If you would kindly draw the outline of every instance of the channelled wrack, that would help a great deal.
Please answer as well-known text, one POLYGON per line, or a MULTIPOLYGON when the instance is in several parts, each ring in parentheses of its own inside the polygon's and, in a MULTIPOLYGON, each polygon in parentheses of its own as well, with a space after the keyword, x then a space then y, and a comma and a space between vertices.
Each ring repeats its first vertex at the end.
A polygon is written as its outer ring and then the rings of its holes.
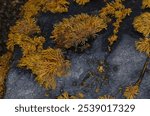
POLYGON ((2 98, 4 94, 5 88, 5 83, 4 85, 5 82, 5 78, 6 80, 7 73, 9 69, 9 62, 12 56, 12 53, 10 52, 8 52, 2 56, 0 56, 0 98, 2 98))
POLYGON ((64 59, 63 55, 60 49, 55 49, 49 48, 33 54, 26 55, 26 56, 21 58, 18 65, 20 67, 26 67, 28 69, 32 70, 32 73, 38 76, 36 78, 35 80, 41 85, 47 89, 51 89, 49 88, 55 89, 56 87, 56 77, 61 77, 66 75, 68 71, 70 66, 70 62, 69 61, 64 59))
POLYGON ((78 45, 84 45, 88 39, 88 38, 93 37, 95 37, 98 32, 102 31, 102 29, 106 29, 107 27, 107 25, 103 19, 97 16, 92 16, 87 14, 81 13, 83 14, 76 15, 69 18, 64 18, 61 23, 60 21, 59 23, 54 25, 54 30, 52 31, 52 35, 51 37, 56 43, 58 47, 63 48, 69 48, 73 46, 76 47, 78 47, 78 45))

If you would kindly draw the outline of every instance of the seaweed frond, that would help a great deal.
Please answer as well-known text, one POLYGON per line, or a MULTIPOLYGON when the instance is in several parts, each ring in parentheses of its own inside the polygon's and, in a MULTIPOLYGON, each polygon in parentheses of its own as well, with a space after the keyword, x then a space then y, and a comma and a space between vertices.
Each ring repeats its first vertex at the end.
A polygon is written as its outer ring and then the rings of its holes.
POLYGON ((85 5, 87 3, 91 1, 89 0, 73 0, 80 5, 85 5))
POLYGON ((132 85, 128 87, 127 86, 124 93, 124 97, 126 97, 128 99, 134 99, 139 92, 139 86, 137 85, 132 85))
POLYGON ((123 22, 120 20, 124 19, 127 15, 130 15, 131 11, 131 9, 129 8, 125 8, 125 7, 122 2, 122 0, 115 0, 109 3, 107 3, 107 5, 101 9, 99 13, 100 17, 105 17, 106 20, 109 16, 114 17, 119 21, 117 22, 123 22))
POLYGON ((65 92, 58 96, 57 99, 69 99, 70 97, 68 93, 68 92, 65 91, 65 92))
POLYGON ((46 0, 29 0, 22 6, 21 11, 21 16, 23 16, 23 18, 27 19, 35 17, 40 11, 41 9, 41 5, 45 4, 46 0))
POLYGON ((11 49, 12 50, 13 50, 15 45, 19 45, 17 46, 21 47, 23 54, 23 56, 36 52, 41 51, 43 48, 43 43, 45 42, 45 38, 43 37, 35 37, 31 38, 23 34, 15 33, 17 34, 9 34, 9 41, 7 43, 7 48, 11 49))
POLYGON ((146 12, 144 13, 139 16, 137 16, 134 20, 133 25, 136 30, 141 33, 146 37, 148 37, 150 34, 150 13, 148 12, 146 12))
POLYGON ((24 19, 25 17, 26 19, 35 17, 38 13, 43 11, 44 12, 51 11, 49 12, 55 13, 59 13, 66 12, 68 11, 68 7, 69 3, 68 0, 28 0, 22 8, 21 16, 22 14, 24 19))
POLYGON ((36 75, 37 75, 36 79, 35 79, 39 84, 48 89, 50 88, 55 89, 56 87, 56 77, 61 77, 66 75, 68 70, 70 67, 70 63, 69 61, 64 59, 63 55, 60 49, 56 49, 48 48, 48 49, 37 52, 33 54, 30 54, 26 56, 21 58, 18 65, 20 67, 26 67, 28 69, 32 70, 32 73, 36 75))
POLYGON ((18 20, 15 25, 10 28, 10 33, 14 33, 12 34, 16 33, 28 35, 33 35, 35 33, 39 33, 40 31, 39 25, 38 27, 36 24, 36 20, 33 18, 30 18, 26 19, 18 20))
POLYGON ((105 71, 104 66, 103 65, 99 65, 97 68, 97 69, 99 72, 100 73, 104 73, 105 71))
MULTIPOLYGON (((36 33, 40 33, 40 29, 36 24, 36 23, 35 19, 31 18, 30 19, 26 19, 20 20, 17 21, 15 26, 13 26, 10 28, 10 32, 8 36, 9 40, 8 38, 7 45, 7 49, 13 51, 14 49, 14 45, 18 44, 18 45, 22 46, 29 41, 31 42, 29 43, 33 43, 29 36, 31 36, 35 34, 36 33), (27 40, 28 39, 30 40, 27 40)), ((26 45, 27 47, 27 44, 26 45)))
POLYGON ((4 85, 7 73, 9 69, 9 63, 11 56, 12 58, 12 53, 8 52, 7 53, 1 56, 0 57, 0 98, 3 96, 5 87, 4 85))
POLYGON ((117 41, 118 37, 117 35, 113 35, 109 37, 108 40, 110 46, 114 44, 113 43, 117 41))
POLYGON ((103 96, 99 96, 98 100, 99 99, 115 99, 115 98, 109 95, 105 95, 103 96))
POLYGON ((146 55, 150 57, 150 38, 143 38, 145 39, 140 39, 140 40, 136 42, 136 49, 141 52, 146 53, 146 55))
POLYGON ((47 0, 47 1, 42 10, 43 11, 45 11, 43 12, 49 11, 53 13, 59 13, 68 12, 68 5, 71 4, 67 1, 69 0, 47 0))
POLYGON ((56 43, 58 47, 65 48, 69 48, 73 46, 77 47, 80 43, 80 45, 84 45, 88 38, 91 37, 95 37, 96 33, 100 32, 102 29, 106 29, 107 25, 102 18, 100 18, 97 16, 91 16, 87 14, 81 13, 83 14, 76 15, 69 18, 64 18, 61 23, 60 21, 58 24, 55 24, 54 29, 52 32, 52 36, 51 37, 56 43))
POLYGON ((58 96, 57 99, 83 99, 84 98, 84 94, 80 92, 75 95, 70 95, 66 90, 65 92, 58 96))
POLYGON ((124 0, 115 0, 109 3, 107 3, 107 5, 100 10, 99 16, 105 19, 107 23, 109 23, 111 19, 111 18, 115 18, 115 22, 113 22, 114 29, 113 31, 113 35, 109 37, 108 42, 109 40, 109 44, 111 47, 116 40, 117 42, 118 37, 117 35, 119 31, 120 25, 121 22, 122 24, 122 21, 125 17, 130 15, 132 11, 130 8, 126 8, 123 4, 122 1, 124 0))
POLYGON ((142 6, 143 10, 145 8, 150 8, 150 0, 142 0, 142 6))

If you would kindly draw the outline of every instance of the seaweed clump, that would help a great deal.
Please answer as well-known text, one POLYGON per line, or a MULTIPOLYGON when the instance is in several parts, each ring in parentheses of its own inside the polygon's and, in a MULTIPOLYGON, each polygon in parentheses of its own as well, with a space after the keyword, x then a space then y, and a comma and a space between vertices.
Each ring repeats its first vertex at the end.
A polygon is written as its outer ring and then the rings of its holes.
POLYGON ((17 21, 15 25, 10 28, 10 33, 14 34, 17 33, 26 35, 30 36, 34 34, 35 33, 40 33, 40 29, 39 26, 36 25, 36 21, 35 18, 28 18, 26 19, 22 19, 17 21))
POLYGON ((11 56, 12 58, 12 53, 8 52, 7 53, 1 56, 0 57, 0 98, 2 98, 4 93, 4 91, 5 89, 4 90, 5 86, 4 85, 7 73, 9 69, 9 63, 11 56))
POLYGON ((64 92, 56 98, 59 99, 84 99, 84 94, 79 92, 80 93, 78 93, 75 95, 71 95, 66 91, 64 92))
POLYGON ((147 56, 150 57, 150 37, 149 39, 150 33, 150 13, 146 12, 142 14, 141 15, 136 17, 134 20, 133 25, 135 29, 139 32, 143 34, 144 38, 145 39, 140 39, 140 40, 136 42, 136 48, 138 51, 146 53, 147 56))
POLYGON ((94 37, 97 35, 95 34, 99 32, 103 29, 106 29, 107 25, 102 18, 100 18, 97 16, 91 16, 87 14, 81 13, 83 14, 76 15, 69 18, 68 19, 66 18, 63 19, 62 22, 57 23, 59 24, 55 24, 54 29, 52 32, 52 36, 51 37, 56 43, 58 47, 63 48, 69 48, 73 46, 76 47, 79 45, 84 45, 86 41, 87 41, 89 37, 94 37))
POLYGON ((99 16, 106 20, 108 24, 110 21, 111 23, 111 17, 114 18, 115 18, 115 22, 113 22, 114 29, 113 31, 113 35, 112 35, 108 38, 109 44, 111 47, 116 40, 117 42, 119 29, 120 27, 120 23, 122 23, 123 19, 127 17, 125 16, 129 16, 132 11, 130 8, 127 8, 123 5, 122 0, 116 0, 114 1, 113 1, 109 3, 107 3, 107 5, 103 8, 100 10, 99 16))
POLYGON ((135 98, 135 97, 139 92, 139 88, 138 84, 134 85, 133 85, 126 87, 124 94, 124 97, 128 98, 126 99, 131 99, 135 98))
POLYGON ((62 52, 61 53, 60 49, 55 49, 49 48, 33 54, 30 54, 20 59, 18 66, 21 67, 27 67, 27 69, 31 69, 33 74, 37 75, 36 80, 39 84, 43 86, 47 89, 51 88, 54 89, 56 88, 56 82, 55 77, 61 77, 67 74, 68 68, 70 65, 69 61, 64 59, 62 52))
POLYGON ((28 18, 30 19, 25 19, 19 20, 15 23, 17 24, 15 25, 10 28, 10 32, 8 36, 9 38, 7 42, 7 49, 13 52, 14 50, 14 46, 17 45, 22 48, 23 56, 27 55, 36 51, 38 51, 42 49, 43 47, 43 43, 45 42, 45 38, 41 36, 40 37, 36 36, 32 37, 35 33, 36 34, 40 33, 40 29, 36 24, 36 20, 32 18, 28 18))
POLYGON ((68 5, 71 4, 67 1, 69 0, 28 0, 22 8, 22 12, 21 13, 24 19, 25 18, 32 18, 36 16, 39 12, 46 12, 59 13, 68 12, 68 5))
POLYGON ((80 5, 85 5, 87 3, 91 1, 89 0, 73 0, 80 5))
POLYGON ((150 8, 150 0, 142 0, 142 6, 143 10, 145 8, 150 8))
POLYGON ((102 95, 104 96, 99 96, 98 100, 99 99, 116 99, 112 96, 108 95, 102 95))
POLYGON ((65 60, 62 52, 60 49, 56 49, 50 48, 44 49, 43 46, 45 39, 44 37, 40 36, 40 30, 39 26, 37 26, 35 18, 38 13, 44 11, 49 11, 49 10, 54 13, 57 12, 61 12, 59 13, 65 12, 67 7, 66 5, 69 4, 66 0, 28 0, 22 8, 21 7, 22 11, 21 14, 22 18, 17 21, 15 25, 10 28, 10 32, 8 36, 9 38, 7 44, 7 49, 12 52, 14 52, 14 46, 17 45, 21 48, 23 55, 18 64, 18 67, 22 67, 20 68, 26 67, 26 68, 31 70, 33 74, 37 76, 35 79, 39 84, 47 89, 55 89, 56 87, 56 81, 55 77, 61 77, 66 75, 68 70, 70 67, 70 62, 67 60, 65 60))
POLYGON ((134 20, 133 25, 136 30, 141 33, 146 37, 148 37, 150 34, 150 13, 148 12, 146 12, 144 13, 139 16, 137 16, 134 20))
POLYGON ((146 55, 150 57, 150 39, 148 38, 143 38, 145 39, 140 39, 140 40, 136 42, 136 49, 140 51, 141 52, 146 53, 146 55))
POLYGON ((67 1, 69 0, 46 0, 46 4, 44 6, 42 10, 42 11, 46 12, 44 11, 49 11, 53 13, 59 13, 68 12, 68 5, 71 4, 67 1))
POLYGON ((17 34, 19 33, 15 34, 9 34, 9 38, 16 38, 11 40, 13 41, 11 41, 12 43, 8 42, 8 46, 6 46, 12 50, 14 49, 14 45, 19 45, 19 47, 21 47, 23 54, 23 56, 25 56, 29 54, 31 54, 35 52, 41 51, 43 48, 43 43, 45 42, 45 38, 41 36, 42 37, 38 37, 30 38, 30 37, 23 34, 17 34))

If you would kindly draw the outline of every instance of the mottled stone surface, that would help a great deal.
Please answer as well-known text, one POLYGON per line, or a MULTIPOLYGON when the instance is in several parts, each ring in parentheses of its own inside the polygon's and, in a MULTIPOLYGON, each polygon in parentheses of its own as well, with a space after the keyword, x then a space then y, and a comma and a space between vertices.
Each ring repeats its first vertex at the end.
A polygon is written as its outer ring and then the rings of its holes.
MULTIPOLYGON (((143 67, 143 65, 146 59, 146 56, 143 54, 142 54, 135 50, 135 42, 136 38, 133 38, 128 35, 123 35, 123 38, 121 38, 121 41, 114 51, 110 54, 107 60, 108 64, 109 63, 111 71, 109 72, 108 72, 110 76, 109 78, 110 80, 110 93, 116 96, 117 93, 120 87, 123 88, 121 87, 125 88, 125 87, 135 83, 138 80, 139 76, 140 73, 143 67), (117 70, 114 69, 114 67, 116 68, 117 66, 117 70)), ((121 97, 119 94, 118 97, 121 97)), ((142 90, 141 92, 143 92, 142 90)))
POLYGON ((150 73, 148 73, 146 72, 144 76, 144 78, 140 86, 140 92, 137 97, 137 99, 150 99, 150 83, 149 85, 150 81, 150 73))
POLYGON ((13 99, 29 99, 36 98, 34 99, 46 98, 45 95, 46 91, 42 88, 35 82, 32 74, 26 71, 22 71, 22 70, 16 68, 12 68, 9 72, 8 74, 8 78, 6 82, 6 91, 5 98, 8 99, 8 98, 13 99))

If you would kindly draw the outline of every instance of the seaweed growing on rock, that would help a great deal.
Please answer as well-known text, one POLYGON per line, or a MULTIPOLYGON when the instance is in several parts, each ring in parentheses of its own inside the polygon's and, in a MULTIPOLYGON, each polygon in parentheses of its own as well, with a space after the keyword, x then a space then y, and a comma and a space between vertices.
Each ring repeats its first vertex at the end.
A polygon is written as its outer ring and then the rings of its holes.
POLYGON ((57 13, 68 12, 68 7, 69 3, 68 0, 28 0, 22 8, 22 12, 21 13, 24 19, 25 18, 31 18, 35 17, 38 13, 44 11, 42 12, 46 12, 48 11, 53 13, 57 13))
POLYGON ((61 23, 60 21, 59 23, 54 25, 54 30, 52 31, 52 35, 51 37, 56 43, 58 47, 63 48, 69 48, 73 46, 76 47, 79 45, 84 45, 90 36, 91 37, 95 37, 96 33, 100 32, 102 29, 106 29, 107 27, 107 25, 102 18, 100 18, 97 16, 92 16, 87 14, 81 13, 83 14, 76 15, 69 18, 68 19, 66 18, 63 19, 61 23))
POLYGON ((91 1, 89 0, 73 0, 80 5, 85 5, 87 3, 91 1))
POLYGON ((45 4, 46 1, 44 0, 29 0, 22 6, 20 16, 21 14, 22 18, 26 19, 35 17, 41 10, 42 5, 45 4))
POLYGON ((150 0, 142 0, 142 6, 143 10, 145 8, 150 8, 150 0))
POLYGON ((140 81, 142 81, 144 74, 147 68, 147 66, 149 62, 150 54, 149 55, 150 51, 150 47, 149 49, 150 45, 150 14, 149 12, 145 12, 143 13, 139 16, 135 17, 133 24, 134 28, 139 32, 143 34, 144 38, 145 39, 140 39, 137 41, 136 42, 136 49, 140 52, 142 52, 146 54, 147 56, 147 61, 146 59, 145 64, 141 72, 142 72, 140 77, 139 78, 140 81))
MULTIPOLYGON (((31 36, 35 34, 36 33, 40 33, 40 29, 36 24, 36 23, 35 19, 31 18, 29 19, 18 20, 16 23, 16 25, 15 25, 10 28, 10 32, 8 36, 9 38, 7 42, 7 49, 13 51, 14 51, 14 45, 16 45, 17 44, 22 46, 23 43, 24 45, 23 40, 24 42, 28 39, 26 38, 31 38, 28 36, 31 36)), ((30 39, 27 41, 31 41, 29 40, 33 41, 30 39)))
POLYGON ((8 52, 7 53, 1 56, 0 57, 0 98, 2 98, 4 93, 5 83, 4 85, 6 77, 6 76, 9 69, 9 62, 12 56, 12 53, 8 52))
POLYGON ((148 12, 144 12, 146 13, 142 13, 139 17, 138 15, 134 20, 133 25, 136 30, 141 33, 146 37, 148 37, 150 34, 150 13, 148 12))
POLYGON ((14 49, 14 45, 19 45, 17 46, 21 47, 23 55, 24 56, 29 55, 27 54, 31 54, 35 52, 41 51, 43 48, 43 43, 45 42, 45 38, 41 36, 42 37, 35 37, 31 38, 23 34, 15 33, 17 34, 9 34, 9 38, 12 38, 10 42, 10 39, 8 43, 7 42, 7 47, 12 50, 14 49))
POLYGON ((66 75, 68 70, 70 67, 70 63, 69 61, 64 59, 63 55, 60 49, 56 49, 48 48, 48 49, 40 51, 33 54, 30 54, 26 56, 21 58, 18 65, 20 67, 26 67, 28 69, 32 70, 32 73, 38 76, 36 78, 35 80, 41 85, 47 89, 52 88, 50 89, 55 89, 56 87, 56 77, 61 77, 66 75))
POLYGON ((65 60, 61 51, 62 50, 49 48, 45 50, 43 48, 43 43, 45 42, 45 38, 41 36, 36 36, 40 34, 40 28, 37 26, 35 18, 38 13, 44 11, 50 11, 54 13, 59 12, 59 13, 66 12, 68 7, 69 2, 66 0, 28 0, 22 8, 22 13, 21 11, 22 18, 17 21, 15 25, 10 28, 10 32, 8 36, 9 38, 7 44, 7 49, 13 52, 14 50, 14 46, 17 45, 22 48, 23 56, 18 65, 20 67, 24 67, 26 66, 27 68, 32 70, 33 74, 37 75, 36 79, 40 85, 41 85, 48 89, 50 88, 55 89, 56 87, 56 82, 55 77, 58 77, 65 76, 70 66, 70 62, 67 60, 65 60))
POLYGON ((126 97, 128 99, 134 99, 139 92, 139 85, 132 85, 127 87, 126 88, 124 93, 124 97, 126 97))
POLYGON ((139 16, 135 17, 134 22, 133 20, 133 25, 137 32, 138 31, 140 33, 142 33, 144 37, 144 39, 140 39, 137 41, 136 42, 136 49, 140 52, 142 52, 146 54, 147 56, 147 58, 145 62, 139 78, 136 82, 135 85, 130 85, 132 86, 127 87, 124 93, 124 96, 129 99, 131 99, 135 98, 135 97, 139 92, 139 87, 142 81, 142 80, 144 77, 145 72, 149 63, 150 51, 150 37, 149 39, 150 33, 150 13, 146 12, 144 13, 143 13, 139 16))
POLYGON ((123 5, 122 0, 115 0, 109 3, 107 3, 107 5, 100 10, 99 16, 106 20, 108 24, 110 22, 111 18, 115 18, 115 22, 113 22, 113 24, 114 28, 113 33, 108 39, 109 45, 112 46, 114 42, 116 42, 118 38, 118 34, 120 26, 121 22, 122 24, 123 19, 130 15, 132 11, 131 10, 130 8, 127 8, 123 5))
POLYGON ((112 96, 108 95, 102 95, 104 96, 99 96, 98 100, 99 99, 116 99, 112 96))
POLYGON ((13 33, 17 33, 26 35, 30 36, 28 35, 33 35, 35 33, 39 33, 40 31, 40 30, 39 26, 36 25, 36 21, 35 18, 30 18, 26 19, 18 20, 15 25, 10 28, 10 33, 15 34, 13 33))
MULTIPOLYGON (((7 45, 8 50, 12 52, 14 51, 14 46, 17 45, 21 48, 23 55, 19 62, 18 66, 22 68, 26 68, 32 71, 32 73, 36 75, 35 80, 42 86, 48 89, 55 89, 57 84, 56 81, 57 77, 64 77, 67 73, 70 66, 70 62, 64 58, 63 54, 60 49, 56 49, 58 47, 67 49, 73 47, 83 50, 87 49, 90 45, 90 41, 99 31, 100 33, 102 29, 106 29, 108 23, 114 27, 114 31, 113 31, 108 39, 110 48, 118 38, 118 34, 120 27, 120 25, 125 17, 131 14, 131 9, 125 7, 124 2, 127 6, 131 6, 135 1, 113 0, 101 0, 107 4, 103 8, 103 3, 98 7, 102 7, 99 16, 94 16, 86 14, 78 14, 67 19, 66 18, 60 23, 56 24, 54 28, 55 34, 51 36, 56 43, 57 47, 54 49, 50 48, 46 49, 43 48, 43 44, 45 43, 45 38, 41 36, 40 30, 36 23, 36 18, 38 18, 39 13, 46 12, 51 12, 40 15, 39 21, 42 28, 42 31, 45 37, 51 33, 47 31, 52 28, 42 24, 47 22, 48 19, 50 22, 50 27, 54 20, 58 18, 58 20, 62 17, 68 17, 68 15, 75 14, 81 12, 87 12, 92 14, 96 14, 98 10, 94 10, 91 7, 99 5, 97 3, 102 1, 80 0, 25 0, 27 1, 21 9, 21 18, 17 21, 16 25, 10 28, 9 39, 7 45), (68 12, 66 11, 71 10, 67 13, 65 13, 58 17, 59 14, 53 14, 56 13, 68 12), (69 9, 69 2, 71 2, 71 7, 76 9, 69 9), (86 5, 85 7, 77 5, 86 5), (62 24, 59 28, 58 24, 62 24), (48 16, 54 17, 52 18, 48 16), (63 22, 67 22, 66 24, 63 22)), ((84 81, 80 86, 82 91, 86 86, 94 87, 91 91, 83 91, 88 92, 87 98, 91 96, 95 98, 99 98, 97 96, 88 94, 92 92, 96 92, 98 95, 104 91, 101 91, 101 79, 103 83, 103 81, 108 80, 108 77, 104 77, 107 72, 117 72, 118 68, 115 67, 111 70, 107 66, 99 65, 96 72, 95 71, 96 67, 94 67, 97 62, 98 53, 100 50, 100 55, 104 53, 105 58, 110 54, 105 51, 105 38, 112 29, 110 29, 101 37, 104 38, 102 42, 96 41, 92 46, 92 50, 85 52, 89 60, 88 60, 84 57, 79 57, 80 59, 85 58, 83 62, 83 73, 85 73, 85 69, 93 70, 94 75, 98 70, 100 74, 92 76, 90 76, 95 78, 84 81), (84 62, 92 66, 85 68, 84 62), (90 84, 85 84, 88 80, 90 84), (94 59, 94 63, 90 62, 94 59), (102 78, 97 77, 101 76, 102 78), (94 54, 90 53, 94 52, 94 54)), ((145 52, 149 57, 149 48, 150 44, 149 39, 149 35, 144 35, 144 39, 140 39, 136 44, 136 48, 141 52, 145 52)), ((82 93, 72 94, 65 92, 57 97, 61 99, 86 98, 82 93)), ((132 92, 135 84, 126 88, 124 95, 127 98, 134 98, 140 90, 132 92)), ((60 85, 63 87, 65 86, 64 90, 67 90, 70 85, 67 83, 71 80, 77 77, 76 74, 74 74, 74 69, 77 68, 75 71, 78 75, 82 70, 79 65, 79 73, 78 71, 77 63, 73 69, 73 74, 74 76, 65 83, 67 85, 60 85)), ((72 58, 71 61, 76 61, 78 57, 78 54, 73 55, 71 51, 65 50, 67 57, 72 58)), ((109 95, 99 96, 100 99, 109 99, 115 98, 109 95)), ((3 93, 4 82, 2 77, 2 85, 0 82, 0 89, 0 93, 4 94, 3 93)), ((150 1, 142 0, 145 1, 144 7, 147 8, 149 7, 146 2, 150 1)), ((78 77, 74 85, 78 85, 78 79, 81 80, 78 77)), ((71 88, 71 93, 75 93, 73 92, 77 88, 71 88)), ((133 14, 128 21, 130 21, 135 15, 133 14)), ((1 75, 6 75, 8 71, 4 71, 6 72, 1 75)), ((126 31, 126 27, 121 28, 126 31)), ((59 92, 57 90, 53 92, 55 96, 55 92, 59 92)), ((136 12, 136 13, 140 11, 139 8, 136 12)), ((62 82, 67 81, 62 79, 62 82)), ((150 9, 146 9, 147 11, 150 9)), ((0 67, 1 70, 1 64, 0 67)), ((139 86, 139 84, 136 85, 139 86)))
POLYGON ((68 5, 71 4, 67 1, 69 0, 47 0, 47 1, 42 10, 43 11, 45 11, 43 12, 49 11, 53 13, 59 13, 68 12, 68 5))
POLYGON ((143 38, 145 39, 140 39, 140 40, 136 42, 136 49, 141 52, 146 53, 146 55, 150 57, 150 38, 143 38))
POLYGON ((80 93, 78 93, 75 95, 71 95, 66 91, 64 92, 56 98, 59 99, 84 99, 84 94, 79 92, 80 93))

